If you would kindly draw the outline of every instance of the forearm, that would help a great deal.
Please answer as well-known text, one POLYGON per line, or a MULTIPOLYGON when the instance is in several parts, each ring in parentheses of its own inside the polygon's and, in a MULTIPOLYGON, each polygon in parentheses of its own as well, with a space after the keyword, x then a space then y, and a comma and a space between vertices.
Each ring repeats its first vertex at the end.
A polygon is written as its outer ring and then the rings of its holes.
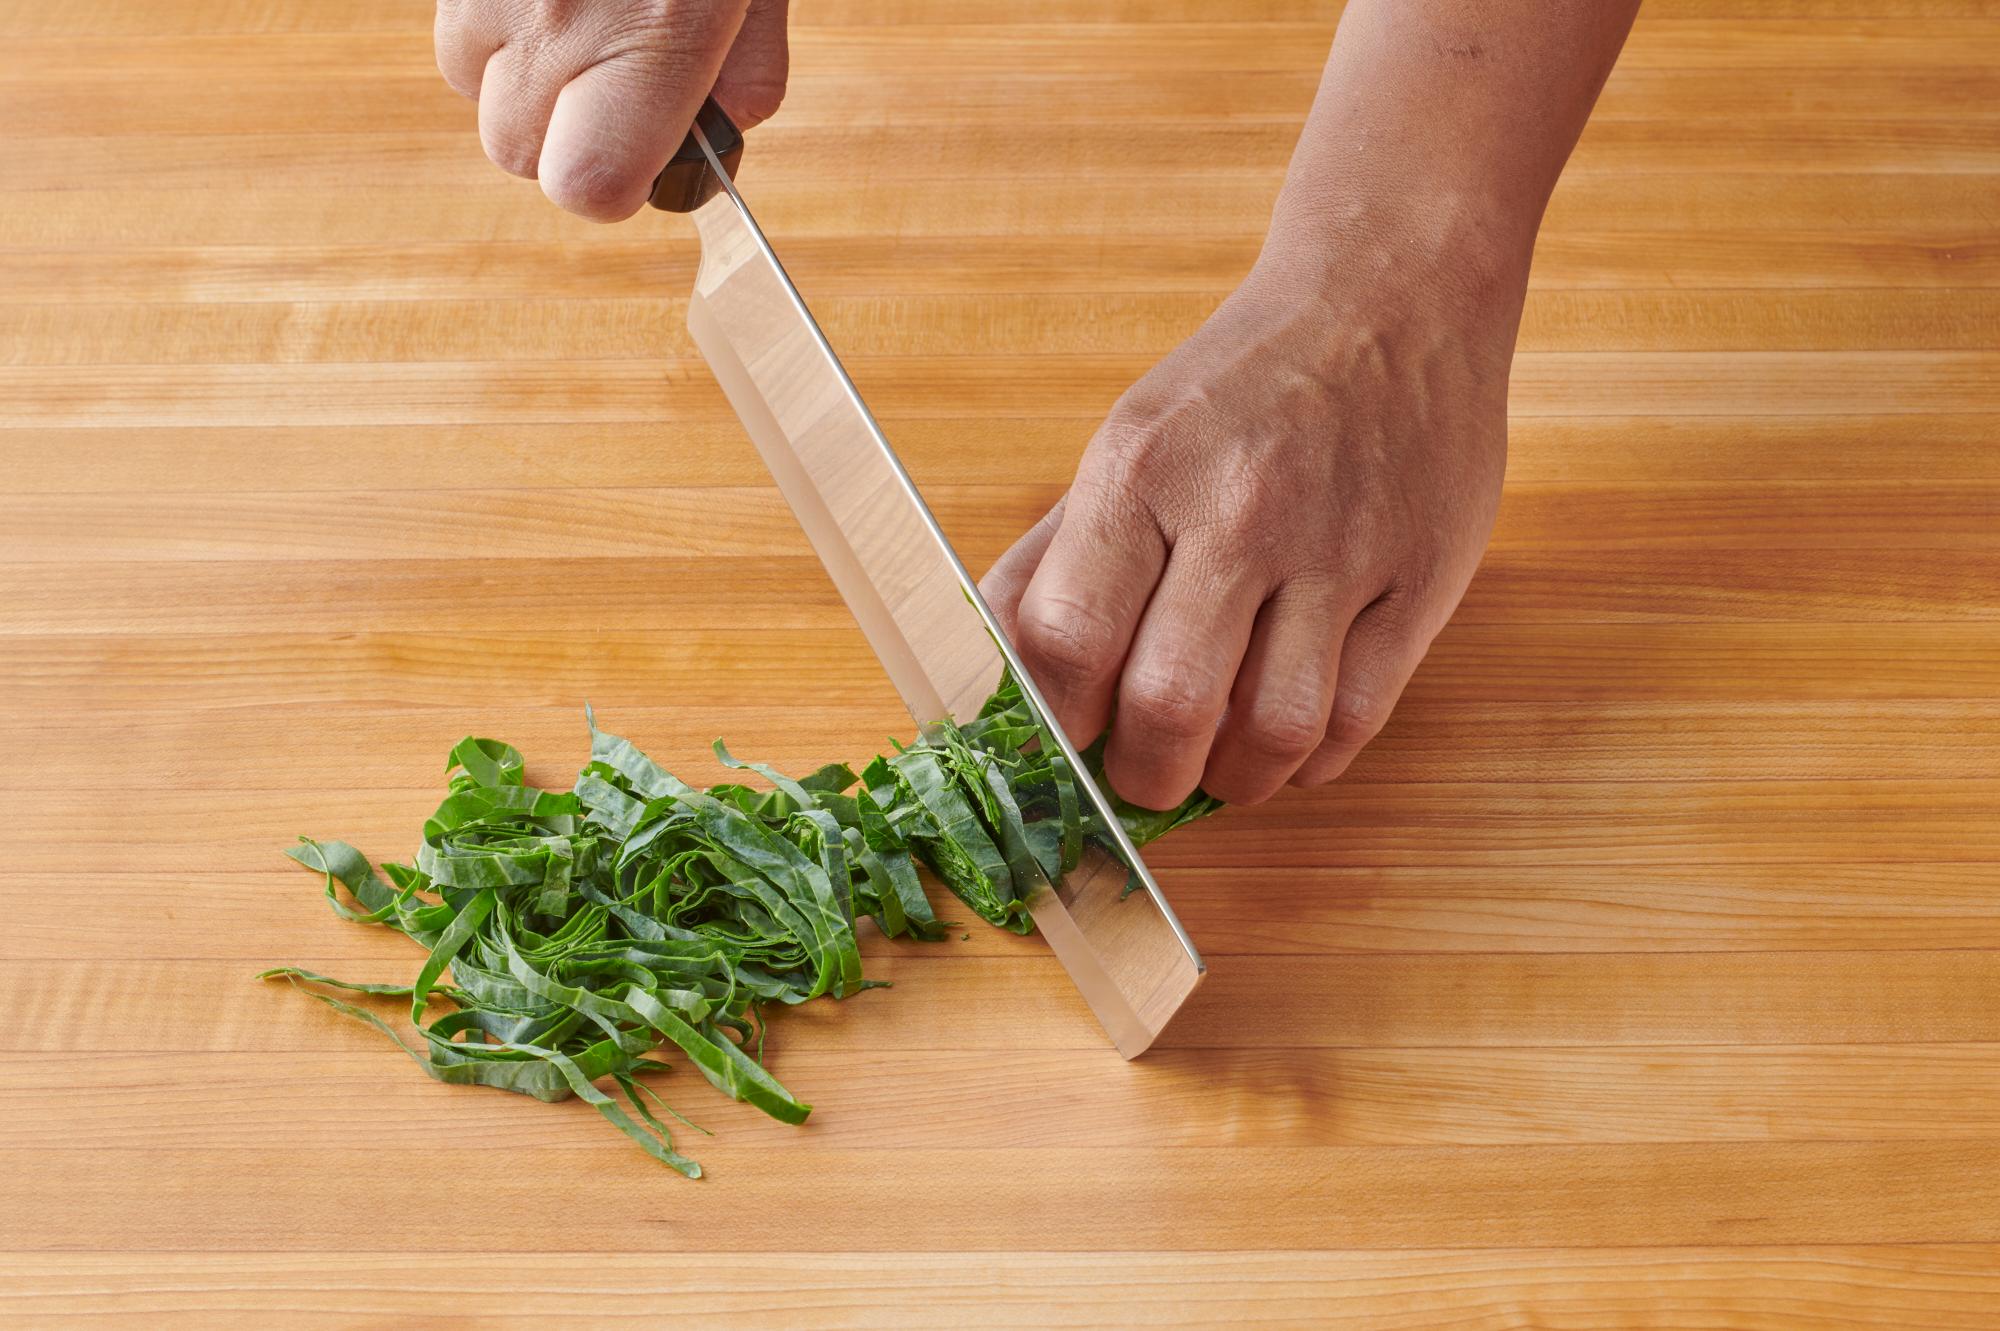
POLYGON ((1496 517, 1505 463, 1508 376, 1539 217, 1628 28, 1637 0, 1351 0, 1256 269, 1198 330, 1122 396, 1090 446, 1064 502, 989 574, 985 589, 1064 728, 1080 740, 1097 736, 1113 718, 1104 769, 1117 792, 1149 808, 1170 809, 1198 785, 1228 802, 1263 800, 1287 781, 1308 786, 1333 779, 1375 734, 1469 583, 1496 517))
POLYGON ((1625 39, 1639 0, 1350 0, 1277 205, 1262 264, 1308 282, 1387 265, 1424 270, 1403 275, 1459 288, 1519 290, 1547 201, 1625 39))

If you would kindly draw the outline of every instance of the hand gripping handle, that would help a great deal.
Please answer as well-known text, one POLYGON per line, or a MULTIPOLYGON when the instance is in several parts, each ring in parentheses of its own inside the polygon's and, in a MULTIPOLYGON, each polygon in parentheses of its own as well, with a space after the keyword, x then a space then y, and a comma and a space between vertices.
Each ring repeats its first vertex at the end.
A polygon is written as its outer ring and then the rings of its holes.
MULTIPOLYGON (((689 213, 709 200, 722 186, 692 129, 655 181, 648 201, 654 208, 670 212, 689 213)), ((702 103, 695 122, 728 176, 733 180, 743 152, 743 135, 711 96, 702 103)))

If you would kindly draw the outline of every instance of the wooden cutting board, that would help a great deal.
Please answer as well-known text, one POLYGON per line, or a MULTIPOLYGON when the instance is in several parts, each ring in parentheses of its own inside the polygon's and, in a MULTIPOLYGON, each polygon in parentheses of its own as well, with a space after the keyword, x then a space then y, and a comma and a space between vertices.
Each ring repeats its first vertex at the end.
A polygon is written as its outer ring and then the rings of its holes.
MULTIPOLYGON (((1981 0, 1654 0, 1550 211, 1520 343, 1508 495, 1487 565, 1381 739, 1337 787, 1235 811, 1163 843, 1154 860, 1214 972, 1156 1054, 1119 1063, 1039 943, 996 934, 866 951, 892 988, 781 1021, 772 1065, 818 1112, 789 1130, 670 1076, 710 1177, 690 1184, 647 1161, 587 1110, 432 1084, 370 1033, 253 974, 281 961, 387 981, 416 968, 403 939, 336 921, 279 852, 300 832, 407 854, 461 734, 509 738, 555 783, 581 760, 584 702, 690 779, 713 777, 708 740, 791 767, 872 753, 907 721, 692 351, 680 321, 696 252, 685 222, 652 214, 606 229, 567 218, 482 160, 471 109, 436 79, 423 7, 397 0, 263 7, 217 0, 0 4, 0 746, 8 828, 0 882, 0 1318, 43 1324, 230 1325, 818 1324, 1909 1327, 2000 1323, 2000 16, 1981 0)), ((983 565, 1058 495, 1094 422, 1126 384, 1197 325, 1249 263, 1333 24, 1314 0, 1028 0, 1005 11, 960 0, 799 0, 790 104, 753 138, 744 181, 808 296, 971 561, 983 565)))

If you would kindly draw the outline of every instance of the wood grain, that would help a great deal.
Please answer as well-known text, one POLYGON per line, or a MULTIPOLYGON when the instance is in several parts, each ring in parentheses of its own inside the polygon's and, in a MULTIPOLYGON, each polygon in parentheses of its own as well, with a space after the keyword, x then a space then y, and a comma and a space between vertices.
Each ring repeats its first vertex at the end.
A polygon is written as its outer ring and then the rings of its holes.
POLYGON ((1020 1169, 1021 1147, 958 1142, 945 1149, 893 1151, 822 1148, 801 1133, 799 1150, 775 1153, 762 1145, 705 1143, 702 1192, 631 1186, 630 1143, 615 1139, 582 1149, 531 1148, 505 1155, 447 1140, 401 1150, 352 1139, 352 1127, 339 1138, 267 1151, 214 1146, 175 1151, 173 1171, 149 1169, 143 1148, 97 1152, 94 1170, 67 1169, 58 1207, 40 1153, 0 1150, 0 1244, 28 1251, 86 1247, 111 1226, 139 1250, 186 1244, 185 1210, 201 1210, 206 1247, 219 1252, 404 1251, 413 1226, 389 1221, 435 1208, 440 1180, 482 1199, 478 1225, 440 1224, 422 1239, 445 1271, 456 1254, 543 1245, 587 1259, 643 1235, 646 1246, 698 1252, 718 1207, 734 1217, 729 1251, 743 1254, 802 1249, 826 1238, 826 1218, 800 1201, 830 1176, 860 1178, 895 1200, 842 1237, 858 1251, 890 1256, 912 1249, 1016 1249, 1023 1227, 1052 1249, 1100 1246, 1109 1233, 1138 1250, 1232 1251, 1268 1242, 1277 1208, 1294 1240, 1362 1248, 1913 1243, 2000 1242, 2000 1147, 1990 1142, 1600 1144, 1508 1147, 1239 1147, 1223 1152, 1151 1146, 1036 1146, 1037 1169, 1020 1169), (549 1216, 550 1175, 592 1203, 549 1216))
POLYGON ((28 1254, 15 1267, 31 1293, 16 1304, 22 1316, 84 1326, 257 1327, 280 1307, 289 1326, 341 1329, 369 1319, 408 1318, 500 1328, 538 1328, 588 1303, 597 1324, 658 1326, 663 1321, 929 1330, 942 1324, 1044 1329, 1053 1308, 1074 1328, 1226 1324, 1252 1318, 1268 1326, 1418 1331, 1447 1326, 1507 1326, 1525 1315, 1592 1326, 1644 1323, 1657 1331, 1849 1331, 1860 1328, 1984 1331, 2000 1287, 2000 1245, 1944 1245, 1408 1251, 1246 1251, 1208 1254, 1118 1251, 906 1252, 893 1259, 827 1250, 758 1254, 752 1283, 733 1266, 692 1267, 680 1253, 606 1251, 600 1259, 620 1272, 620 1297, 604 1299, 600 1283, 568 1253, 455 1254, 447 1284, 429 1256, 392 1253, 28 1254))
MULTIPOLYGON (((1764 1044, 2000 1041, 2000 961, 1987 949, 1857 951, 1314 955, 1227 956, 1161 1039, 1162 1049, 1432 1046, 1764 1044)), ((216 957, 213 942, 195 956, 165 960, 11 961, 0 988, 23 1025, 0 1037, 4 1052, 200 1050, 272 1055, 331 1044, 394 1055, 378 1036, 272 982, 256 983, 257 964, 216 957), (107 1023, 110 1012, 144 1013, 144 1022, 107 1023)), ((1099 1048, 1100 1039, 1056 962, 1027 944, 1009 945, 1005 955, 927 955, 910 947, 871 947, 871 972, 898 985, 898 994, 872 993, 830 1011, 792 1011, 777 1019, 776 1037, 789 1047, 845 1051, 858 1060, 879 1049, 990 1051, 1099 1048)), ((285 962, 366 982, 406 982, 415 969, 408 945, 388 940, 365 956, 288 955, 285 962)), ((1259 913, 1263 927, 1283 927, 1274 913, 1259 913)), ((304 904, 324 908, 305 882, 304 904)), ((385 1060, 384 1075, 412 1072, 385 1060)))
MULTIPOLYGON (((1262 71, 1254 80, 1191 76, 1189 70, 1104 67, 1056 75, 1021 69, 1004 74, 905 68, 846 73, 799 66, 790 73, 783 124, 816 126, 1005 123, 1026 99, 1048 107, 1114 108, 1120 122, 1230 123, 1292 121, 1313 94, 1319 71, 1304 68, 1262 71)), ((164 70, 142 85, 106 77, 18 85, 0 108, 0 126, 10 131, 80 137, 129 133, 139 123, 161 134, 420 133, 460 129, 471 118, 465 105, 432 97, 428 71, 375 74, 369 90, 407 95, 349 97, 353 76, 314 70, 279 79, 248 68, 223 86, 164 70)), ((1593 117, 1596 122, 1735 121, 1746 115, 1831 116, 1847 120, 1910 121, 1932 113, 1961 122, 1999 117, 2000 76, 1970 61, 1948 68, 1789 69, 1774 88, 1732 70, 1614 70, 1593 117)))
MULTIPOLYGON (((1544 672, 1579 654, 1605 658, 1598 666, 1636 687, 1663 684, 1706 651, 1736 654, 1707 664, 1701 678, 1671 683, 1719 695, 1767 686, 1763 662, 1788 661, 1800 688, 1846 696, 1915 688, 1920 696, 1961 696, 1990 675, 1977 622, 2000 618, 2000 600, 1984 580, 2000 563, 1986 553, 1924 547, 1901 552, 1892 573, 1868 550, 1668 549, 1620 553, 1495 551, 1469 594, 1439 653, 1479 652, 1492 627, 1530 622, 1550 627, 1544 639, 1505 649, 1544 672), (1664 626, 1637 638, 1605 638, 1591 624, 1639 621, 1664 626), (1611 641, 1642 642, 1652 655, 1644 668, 1609 653, 1611 641)), ((0 564, 0 632, 48 634, 259 632, 278 615, 321 659, 367 660, 378 635, 476 634, 527 615, 547 630, 599 630, 608 642, 624 636, 728 627, 739 586, 769 593, 769 628, 839 630, 849 627, 832 589, 816 584, 809 554, 711 560, 699 570, 687 559, 550 558, 532 561, 442 559, 417 567, 379 559, 331 558, 274 562, 158 559, 0 564), (352 594, 330 604, 300 593, 311 586, 348 589, 352 594)), ((573 649, 559 643, 523 648, 553 662, 573 649)), ((172 644, 147 644, 171 660, 172 644)), ((966 543, 974 557, 998 554, 966 543)))
MULTIPOLYGON (((65 0, 0 6, 0 756, 0 1011, 0 1323, 34 1326, 647 1325, 1795 1329, 1988 1328, 2000 1321, 2000 126, 2000 4, 1990 0, 1651 0, 1544 224, 1513 377, 1510 481, 1488 560, 1382 736, 1336 786, 1229 813, 1158 846, 1154 862, 1214 971, 1155 1055, 1117 1062, 1041 943, 984 929, 933 947, 865 938, 869 969, 897 986, 780 1018, 772 1065, 818 1108, 803 1130, 763 1120, 678 1071, 661 1088, 708 1129, 699 1184, 656 1171, 584 1108, 432 1084, 375 1035, 254 974, 282 961, 390 981, 415 969, 406 939, 338 922, 279 852, 303 831, 407 855, 459 735, 510 737, 552 783, 581 758, 583 701, 692 779, 716 775, 709 739, 794 767, 874 752, 907 721, 682 331, 695 254, 685 225, 659 215, 593 228, 487 166, 468 105, 436 80, 426 8, 392 0, 281 6, 234 0, 65 0)), ((985 564, 1059 495, 1105 407, 1210 312, 1251 262, 1340 6, 1323 0, 848 0, 797 0, 789 103, 753 140, 744 187, 968 561, 985 564)))
MULTIPOLYGON (((914 125, 901 116, 883 125, 803 125, 786 118, 759 129, 759 171, 795 177, 811 163, 840 158, 869 173, 943 182, 1027 178, 1059 189, 1097 178, 1151 180, 1183 170, 1258 189, 1286 164, 1297 132, 1286 122, 1178 123, 1132 138, 1065 132, 1063 118, 1044 118, 1049 136, 1005 135, 1001 126, 960 121, 914 125)), ((49 134, 0 143, 0 168, 29 193, 111 189, 143 167, 168 188, 198 188, 221 161, 275 188, 297 187, 366 169, 376 188, 485 183, 490 166, 456 128, 432 132, 233 135, 219 146, 211 135, 83 136, 49 134)), ((1810 116, 1736 121, 1598 122, 1585 132, 1568 169, 1579 176, 1678 173, 1691 170, 1991 173, 2000 169, 2000 139, 1990 121, 1949 118, 1894 120, 1810 116)), ((1082 58, 1098 64, 1114 57, 1112 46, 1084 43, 1082 58)))
MULTIPOLYGON (((842 1075, 851 1058, 833 1050, 793 1050, 782 1054, 783 1074, 815 1098, 814 1144, 843 1149, 936 1150, 1007 1134, 1114 1150, 1142 1133, 1154 1146, 1184 1148, 1562 1144, 1567 1142, 1980 1141, 2000 1134, 2000 1051, 1988 1044, 1604 1047, 1218 1048, 1161 1050, 1140 1068, 1103 1060, 1092 1050, 1021 1050, 999 1065, 985 1051, 882 1050, 870 1055, 879 1075, 863 1083, 842 1075), (935 1093, 917 1101, 897 1088, 928 1077, 935 1093), (1227 1106, 1226 1126, 1217 1132, 1216 1105, 1227 1106)), ((138 1134, 158 1146, 197 1149, 224 1139, 233 1150, 284 1150, 302 1133, 336 1140, 357 1120, 374 1123, 373 1140, 385 1148, 421 1150, 440 1120, 496 1150, 588 1148, 593 1112, 577 1103, 555 1111, 416 1078, 385 1079, 379 1050, 327 1054, 291 1080, 274 1081, 231 1052, 0 1056, 0 1149, 47 1141, 51 1110, 63 1115, 62 1150, 121 1150, 138 1134), (546 1131, 552 1111, 565 1126, 557 1141, 546 1131)), ((798 1131, 735 1104, 695 1107, 696 1089, 667 1079, 660 1089, 730 1143, 796 1150, 798 1131)))
MULTIPOLYGON (((682 420, 671 424, 672 448, 634 449, 630 430, 612 424, 511 422, 482 425, 296 427, 277 432, 240 427, 39 427, 0 433, 8 445, 9 493, 214 493, 222 487, 300 493, 368 487, 448 494, 463 489, 534 489, 544 493, 600 485, 608 475, 631 487, 767 486, 760 460, 734 446, 741 428, 729 420, 682 420)), ((2000 415, 1927 413, 1919 415, 1525 418, 1511 422, 1508 472, 1514 487, 1551 481, 1651 483, 1705 481, 1745 486, 1795 480, 2000 481, 2000 415)), ((985 420, 898 418, 897 449, 918 476, 997 475, 1003 466, 1022 484, 1062 486, 1097 421, 1093 416, 1017 416, 985 420)))
MULTIPOLYGON (((145 494, 38 494, 0 500, 0 561, 11 563, 345 560, 633 559, 672 560, 812 558, 780 496, 772 488, 619 488, 457 490, 446 505, 422 494, 401 498, 376 491, 254 492, 188 497, 169 509, 145 494), (719 504, 742 514, 742 523, 721 528, 704 520, 719 504)), ((1983 553, 2000 518, 2000 483, 1904 481, 1887 482, 1774 482, 1752 495, 1734 483, 1554 484, 1518 487, 1505 498, 1491 544, 1498 551, 1565 552, 1583 548, 1606 551, 1930 548, 1983 553)), ((997 553, 1060 498, 1061 487, 937 485, 926 488, 935 515, 966 551, 997 553)))
MULTIPOLYGON (((1990 863, 1885 863, 1695 866, 1396 866, 1249 868, 1174 867, 1175 902, 1207 921, 1204 946, 1229 956, 1409 953, 1589 953, 1951 950, 1994 947, 2000 936, 2000 870, 1990 863), (1257 900, 1255 911, 1239 907, 1246 895, 1257 900)), ((204 955, 219 934, 242 932, 264 940, 273 956, 399 960, 402 942, 299 911, 296 895, 272 883, 270 868, 205 871, 191 891, 187 874, 153 871, 99 873, 97 890, 112 901, 161 904, 142 939, 132 937, 120 914, 60 916, 26 912, 0 939, 0 958, 84 961, 108 955, 155 960, 204 955)), ((955 955, 1013 956, 1019 946, 1001 936, 973 933, 959 941, 955 955)), ((21 873, 11 883, 21 901, 61 892, 66 874, 21 873)), ((406 837, 382 849, 390 857, 412 853, 406 837)), ((869 956, 885 945, 871 938, 869 956)))
MULTIPOLYGON (((231 709, 261 704, 429 707, 492 721, 493 707, 472 700, 492 696, 518 707, 577 707, 586 696, 618 714, 670 698, 691 708, 729 707, 747 695, 796 688, 800 659, 810 661, 815 687, 813 708, 894 707, 894 697, 857 630, 849 626, 822 630, 608 632, 588 641, 478 632, 434 633, 232 634, 232 651, 219 655, 213 637, 160 634, 23 635, 8 644, 2 681, 19 704, 44 717, 71 707, 144 714, 184 707, 231 709)), ((1793 621, 1707 624, 1674 622, 1465 622, 1442 634, 1406 692, 1405 712, 1413 716, 1430 703, 1697 699, 1741 703, 1811 700, 1992 700, 2000 673, 2000 629, 1989 606, 1975 623, 1909 623, 1907 612, 1884 623, 1818 623, 1804 609, 1793 621)), ((706 728, 698 742, 681 745, 686 766, 706 762, 706 728)), ((1560 747, 1536 751, 1541 761, 1560 771, 1560 747)), ((429 760, 461 736, 417 749, 429 760)))
MULTIPOLYGON (((1728 701, 1629 702, 1616 700, 1452 701, 1419 695, 1356 761, 1343 779, 1349 784, 1575 781, 1819 781, 1985 777, 2000 769, 2000 706, 1980 701, 1832 700, 1791 703, 1728 701), (1548 747, 1556 734, 1562 738, 1561 764, 1553 765, 1548 747)), ((0 732, 18 766, 0 772, 0 790, 89 784, 102 770, 102 757, 137 723, 159 739, 155 747, 122 755, 121 772, 134 783, 215 791, 294 790, 316 793, 332 786, 424 790, 436 774, 433 756, 404 751, 403 736, 436 722, 434 709, 335 704, 245 707, 220 716, 164 709, 133 715, 110 712, 29 720, 0 732), (318 734, 336 729, 346 738, 342 747, 316 746, 309 764, 299 763, 295 729, 318 734)), ((808 711, 785 705, 690 704, 619 709, 619 729, 643 736, 722 730, 736 750, 810 768, 826 754, 860 749, 908 724, 892 700, 876 709, 859 700, 854 705, 808 711)), ((586 737, 576 708, 508 706, 509 736, 546 769, 583 752, 586 737)), ((706 755, 682 766, 691 774, 710 769, 706 755)), ((844 609, 828 605, 820 615, 829 626, 844 609)), ((720 623, 725 609, 707 610, 720 623)))
MULTIPOLYGON (((0 304, 0 355, 13 365, 79 365, 114 355, 126 363, 194 364, 251 359, 287 363, 393 359, 398 348, 420 348, 428 358, 455 360, 529 360, 567 355, 603 359, 693 355, 684 324, 685 300, 604 298, 588 300, 267 300, 171 304, 0 304)), ((1886 288, 1824 291, 1722 290, 1700 292, 1541 290, 1529 298, 1519 341, 1524 351, 1789 349, 1974 350, 1987 346, 2000 315, 2000 293, 1886 288)), ((900 298, 852 297, 821 301, 814 314, 850 356, 935 355, 1162 355, 1200 324, 1215 306, 1206 294, 1080 294, 900 298)), ((276 295, 270 282, 257 283, 266 298, 276 295)))

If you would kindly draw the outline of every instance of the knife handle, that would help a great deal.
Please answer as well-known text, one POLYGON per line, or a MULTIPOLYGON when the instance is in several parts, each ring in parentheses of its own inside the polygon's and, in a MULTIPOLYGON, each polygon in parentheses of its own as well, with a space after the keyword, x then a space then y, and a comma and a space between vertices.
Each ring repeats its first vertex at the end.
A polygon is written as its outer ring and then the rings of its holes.
MULTIPOLYGON (((683 214, 694 210, 714 196, 721 186, 692 130, 654 181, 648 202, 656 209, 683 214)), ((730 178, 734 179, 743 150, 743 135, 711 96, 703 102, 695 120, 730 178)))

